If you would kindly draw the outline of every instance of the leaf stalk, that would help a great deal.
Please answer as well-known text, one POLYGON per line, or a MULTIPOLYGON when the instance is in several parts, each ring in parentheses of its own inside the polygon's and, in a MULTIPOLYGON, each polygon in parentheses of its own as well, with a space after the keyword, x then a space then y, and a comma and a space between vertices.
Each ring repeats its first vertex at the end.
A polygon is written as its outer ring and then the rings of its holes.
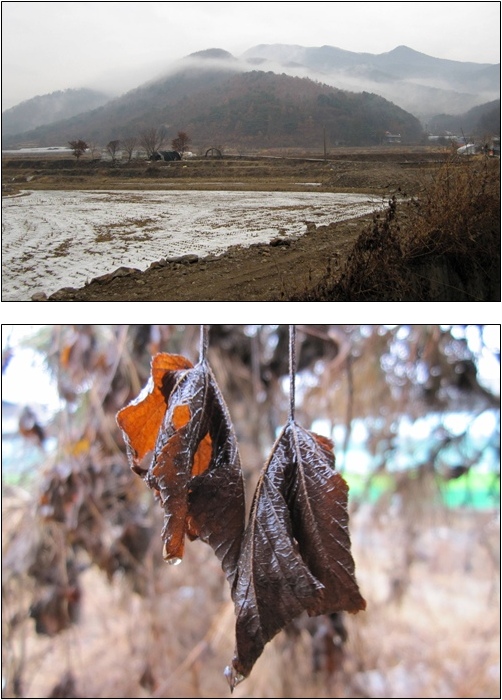
POLYGON ((296 362, 296 325, 289 325, 289 363, 290 385, 290 408, 289 417, 290 421, 294 421, 295 405, 295 384, 296 362))
POLYGON ((209 342, 209 324, 201 324, 200 329, 200 355, 199 360, 201 363, 205 361, 207 357, 207 353, 209 342))

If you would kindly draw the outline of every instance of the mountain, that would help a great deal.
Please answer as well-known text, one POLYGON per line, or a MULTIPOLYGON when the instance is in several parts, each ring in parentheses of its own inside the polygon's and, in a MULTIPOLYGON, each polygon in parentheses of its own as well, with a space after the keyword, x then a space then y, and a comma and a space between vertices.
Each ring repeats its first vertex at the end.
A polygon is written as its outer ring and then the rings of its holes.
POLYGON ((201 59, 205 60, 208 59, 212 61, 218 60, 226 62, 235 62, 237 59, 230 53, 222 49, 216 48, 212 48, 192 53, 184 60, 190 59, 194 60, 201 59))
POLYGON ((75 115, 92 110, 104 104, 111 98, 107 95, 94 90, 82 88, 83 89, 69 89, 35 97, 25 101, 7 110, 2 113, 2 135, 6 136, 28 131, 42 125, 50 124, 63 119, 69 118, 75 115))
POLYGON ((213 48, 197 52, 179 61, 162 77, 143 84, 118 98, 108 101, 104 95, 88 90, 68 90, 27 100, 2 114, 3 147, 18 145, 56 145, 78 137, 97 144, 135 134, 147 126, 164 125, 168 131, 195 129, 201 142, 243 144, 262 146, 264 142, 289 144, 298 139, 309 141, 306 111, 311 110, 311 131, 322 122, 332 143, 376 142, 384 131, 403 132, 404 139, 417 140, 417 123, 409 121, 410 113, 426 124, 438 115, 462 115, 473 108, 500 98, 500 65, 471 63, 438 59, 402 46, 383 54, 357 53, 330 46, 312 47, 278 44, 263 44, 251 48, 238 58, 223 49, 213 48), (287 78, 305 78, 306 82, 288 83, 287 78), (319 86, 313 95, 312 84, 319 86))
POLYGON ((344 92, 308 79, 275 74, 271 72, 253 71, 237 75, 176 105, 176 115, 189 133, 204 135, 206 142, 212 144, 228 144, 235 148, 246 146, 253 148, 292 146, 321 147, 325 132, 329 144, 366 145, 381 143, 386 131, 401 133, 403 139, 412 142, 419 140, 422 133, 420 123, 411 115, 376 95, 344 92))
POLYGON ((501 104, 499 99, 473 108, 465 113, 460 115, 443 114, 437 115, 431 119, 428 125, 428 130, 435 135, 441 136, 449 132, 456 135, 464 134, 468 140, 476 140, 480 141, 489 140, 490 137, 500 135, 501 127, 501 104))
POLYGON ((225 52, 214 49, 187 57, 168 75, 158 80, 151 81, 93 111, 7 139, 9 144, 46 146, 63 143, 76 138, 101 144, 130 135, 139 135, 142 129, 152 126, 165 128, 171 140, 180 129, 190 134, 194 147, 203 150, 215 145, 227 148, 322 147, 324 132, 329 144, 366 145, 381 143, 386 131, 401 134, 403 141, 416 142, 422 137, 422 129, 417 119, 392 103, 374 94, 346 92, 308 79, 255 70, 245 71, 242 63, 225 52))
POLYGON ((462 115, 474 107, 500 99, 500 64, 486 64, 438 59, 401 45, 383 54, 357 53, 330 46, 313 47, 279 44, 262 44, 249 49, 239 59, 223 49, 213 48, 194 53, 178 62, 162 78, 150 81, 108 103, 105 95, 89 90, 69 90, 36 97, 2 113, 2 134, 4 146, 21 141, 13 138, 17 134, 24 134, 22 142, 55 143, 54 139, 78 138, 77 134, 86 132, 88 140, 116 139, 117 129, 123 134, 136 132, 141 125, 167 123, 184 121, 198 122, 197 112, 205 107, 201 102, 192 117, 182 112, 182 102, 199 93, 210 92, 206 97, 210 100, 213 88, 228 79, 253 70, 278 73, 312 80, 351 93, 374 93, 412 114, 426 124, 439 114, 462 115), (70 118, 62 128, 51 129, 46 126, 70 118), (179 112, 168 109, 179 102, 179 112), (90 115, 86 113, 97 108, 102 110, 90 115))
POLYGON ((351 52, 330 46, 312 47, 277 44, 263 44, 254 47, 245 52, 241 58, 262 69, 271 68, 310 77, 342 89, 375 92, 427 122, 431 116, 443 112, 462 113, 477 105, 500 98, 500 64, 486 64, 446 60, 432 57, 405 46, 399 46, 389 52, 377 54, 351 52))
POLYGON ((149 81, 92 111, 76 115, 69 119, 50 124, 13 136, 3 137, 3 147, 21 144, 43 146, 58 144, 63 144, 72 139, 83 138, 88 142, 105 144, 114 139, 138 134, 140 130, 147 127, 164 125, 169 128, 171 119, 175 118, 173 111, 174 105, 227 79, 242 70, 233 56, 222 50, 209 49, 186 57, 177 63, 161 78, 149 81))

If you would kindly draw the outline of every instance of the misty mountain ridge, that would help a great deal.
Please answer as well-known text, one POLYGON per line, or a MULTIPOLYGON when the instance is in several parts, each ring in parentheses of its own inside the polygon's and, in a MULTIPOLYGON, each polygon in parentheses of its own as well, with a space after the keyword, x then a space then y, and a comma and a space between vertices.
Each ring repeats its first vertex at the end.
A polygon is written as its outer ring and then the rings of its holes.
POLYGON ((2 135, 6 136, 21 133, 34 129, 39 126, 53 123, 94 109, 103 105, 110 100, 110 95, 94 90, 86 88, 70 89, 56 91, 49 94, 36 96, 2 112, 2 135))
POLYGON ((188 132, 197 151, 214 146, 239 150, 288 147, 319 148, 325 134, 329 144, 370 145, 381 143, 387 130, 401 134, 406 142, 415 143, 422 137, 422 127, 416 118, 383 98, 370 93, 349 93, 315 81, 271 72, 223 70, 218 60, 212 68, 208 63, 202 69, 189 62, 167 77, 141 86, 93 111, 13 137, 4 139, 4 146, 50 146, 81 137, 89 143, 102 144, 131 136, 138 138, 145 128, 162 126, 170 139, 180 130, 188 132))
POLYGON ((341 89, 373 92, 391 101, 424 121, 439 113, 463 113, 475 106, 500 98, 500 64, 487 64, 455 61, 431 57, 405 46, 399 46, 389 52, 379 54, 357 53, 330 46, 313 47, 279 44, 263 44, 250 48, 241 58, 264 70, 273 69, 308 76, 341 89))
POLYGON ((225 50, 217 48, 211 48, 192 53, 184 59, 196 59, 200 58, 206 60, 220 60, 234 62, 238 60, 229 52, 225 50))
MULTIPOLYGON (((244 144, 250 146, 306 144, 312 138, 306 120, 315 118, 326 124, 332 143, 356 144, 361 137, 364 143, 374 143, 386 130, 398 133, 411 140, 419 138, 420 124, 401 104, 415 101, 415 115, 423 116, 418 107, 424 108, 426 100, 433 100, 435 107, 430 114, 463 112, 483 100, 485 95, 456 92, 452 86, 471 86, 477 82, 490 94, 495 91, 493 77, 501 67, 488 64, 474 64, 436 59, 403 46, 385 54, 356 53, 328 46, 316 48, 274 44, 255 46, 238 59, 223 49, 213 48, 193 53, 176 62, 162 75, 143 84, 89 112, 78 114, 67 120, 45 125, 22 134, 22 138, 13 138, 13 132, 2 129, 4 138, 11 145, 22 143, 51 145, 77 138, 100 143, 134 134, 144 127, 164 125, 167 130, 183 129, 202 142, 244 144), (381 96, 388 91, 398 93, 399 99, 394 101, 381 96)), ((7 111, 3 115, 31 102, 36 112, 37 97, 7 111)))

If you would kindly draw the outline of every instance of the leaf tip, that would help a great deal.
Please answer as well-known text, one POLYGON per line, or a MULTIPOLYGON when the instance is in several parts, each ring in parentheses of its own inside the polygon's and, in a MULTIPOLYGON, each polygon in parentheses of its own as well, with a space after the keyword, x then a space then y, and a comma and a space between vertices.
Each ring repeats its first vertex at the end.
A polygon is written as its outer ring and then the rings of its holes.
POLYGON ((237 672, 233 665, 229 665, 225 667, 224 673, 225 677, 229 685, 231 692, 232 692, 238 684, 245 680, 245 676, 241 673, 237 672))
POLYGON ((356 613, 360 611, 365 611, 367 608, 367 601, 361 596, 359 607, 354 612, 356 613))

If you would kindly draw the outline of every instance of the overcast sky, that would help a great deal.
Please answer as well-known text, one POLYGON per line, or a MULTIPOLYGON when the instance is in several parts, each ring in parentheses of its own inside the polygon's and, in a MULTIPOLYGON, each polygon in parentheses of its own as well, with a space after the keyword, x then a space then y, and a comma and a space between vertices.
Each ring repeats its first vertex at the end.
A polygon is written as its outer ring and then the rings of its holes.
POLYGON ((67 88, 92 87, 119 94, 155 77, 174 62, 190 53, 213 47, 222 48, 238 56, 251 47, 263 43, 298 44, 304 46, 329 45, 352 51, 376 53, 386 52, 402 44, 435 57, 484 63, 500 63, 500 2, 10 2, 2 2, 2 111, 33 96, 67 88))

